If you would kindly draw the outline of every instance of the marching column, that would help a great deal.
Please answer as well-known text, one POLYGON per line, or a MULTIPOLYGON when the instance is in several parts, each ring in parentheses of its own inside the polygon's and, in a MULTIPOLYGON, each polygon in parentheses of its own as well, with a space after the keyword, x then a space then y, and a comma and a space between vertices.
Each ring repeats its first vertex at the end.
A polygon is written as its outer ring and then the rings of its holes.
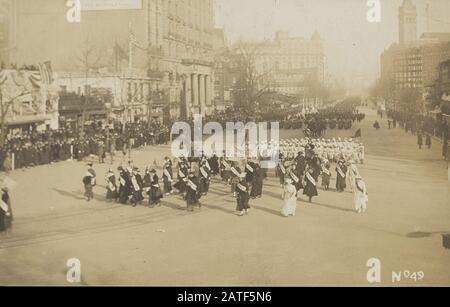
POLYGON ((191 91, 191 82, 192 84, 191 77, 189 76, 187 76, 184 81, 185 93, 184 92, 185 97, 186 117, 189 118, 190 118, 192 112, 191 105, 191 100, 192 96, 191 91))

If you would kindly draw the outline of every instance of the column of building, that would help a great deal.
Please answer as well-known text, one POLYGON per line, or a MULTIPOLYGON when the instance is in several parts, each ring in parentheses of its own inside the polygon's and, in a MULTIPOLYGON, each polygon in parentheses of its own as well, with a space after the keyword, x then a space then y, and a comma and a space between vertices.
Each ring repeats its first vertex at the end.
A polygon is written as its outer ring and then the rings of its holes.
POLYGON ((188 77, 185 82, 186 90, 186 103, 188 111, 188 117, 194 113, 200 114, 203 116, 205 116, 212 103, 212 79, 210 75, 200 74, 191 74, 190 78, 188 77))

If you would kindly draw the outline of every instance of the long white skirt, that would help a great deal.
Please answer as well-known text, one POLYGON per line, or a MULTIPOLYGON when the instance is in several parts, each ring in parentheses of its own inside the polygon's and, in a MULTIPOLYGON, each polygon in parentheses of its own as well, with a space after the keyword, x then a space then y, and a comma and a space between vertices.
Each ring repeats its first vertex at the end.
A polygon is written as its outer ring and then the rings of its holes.
POLYGON ((356 211, 360 211, 365 212, 367 208, 368 198, 368 196, 364 193, 363 193, 358 190, 357 190, 354 195, 355 209, 356 211))
POLYGON ((284 200, 284 204, 281 211, 281 214, 286 217, 291 215, 294 216, 296 215, 297 199, 295 193, 294 196, 288 199, 286 199, 284 200))

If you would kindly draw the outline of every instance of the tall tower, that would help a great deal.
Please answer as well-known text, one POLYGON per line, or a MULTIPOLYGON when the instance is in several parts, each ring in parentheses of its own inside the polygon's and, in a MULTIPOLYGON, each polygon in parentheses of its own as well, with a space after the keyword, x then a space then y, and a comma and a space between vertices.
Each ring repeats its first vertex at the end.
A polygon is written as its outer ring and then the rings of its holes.
POLYGON ((417 12, 416 7, 411 0, 404 0, 402 5, 399 9, 399 41, 400 45, 407 45, 412 43, 417 40, 417 12))

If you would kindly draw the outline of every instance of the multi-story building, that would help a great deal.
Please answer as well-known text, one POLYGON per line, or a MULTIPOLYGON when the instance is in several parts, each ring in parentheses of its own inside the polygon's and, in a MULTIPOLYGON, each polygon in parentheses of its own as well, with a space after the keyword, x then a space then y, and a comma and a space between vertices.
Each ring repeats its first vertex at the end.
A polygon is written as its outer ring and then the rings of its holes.
MULTIPOLYGON (((164 108, 169 110, 172 116, 189 116, 193 113, 205 114, 210 111, 212 104, 212 42, 213 20, 213 0, 123 0, 119 1, 81 0, 81 14, 80 22, 70 22, 67 17, 69 9, 66 5, 68 1, 40 0, 2 0, 14 4, 14 10, 9 21, 13 28, 8 51, 9 63, 14 63, 18 65, 51 61, 55 71, 62 75, 76 72, 96 74, 101 70, 122 79, 130 80, 123 87, 132 89, 136 86, 147 88, 150 96, 152 91, 164 91, 166 99, 164 108), (87 59, 86 54, 90 54, 91 58, 87 59)), ((136 102, 130 110, 131 114, 123 113, 124 118, 144 116, 147 103, 144 99, 136 102)), ((114 108, 123 108, 120 104, 114 108)))
POLYGON ((325 58, 322 39, 317 32, 312 35, 311 39, 306 39, 298 37, 289 37, 288 32, 277 32, 274 40, 260 43, 248 43, 244 45, 244 48, 254 51, 256 69, 262 74, 266 74, 270 76, 269 88, 280 93, 291 95, 305 95, 308 91, 308 85, 315 82, 323 84, 325 77, 325 58))
POLYGON ((437 81, 437 90, 441 105, 442 112, 447 116, 446 119, 450 121, 450 60, 446 60, 448 61, 442 62, 439 66, 439 77, 437 81))
POLYGON ((444 61, 450 58, 450 37, 449 33, 423 33, 418 40, 417 37, 417 13, 415 7, 410 0, 404 0, 399 12, 400 38, 399 43, 392 44, 388 49, 384 51, 380 58, 381 66, 381 79, 386 84, 393 83, 394 97, 404 89, 416 89, 425 97, 439 75, 439 64, 444 61))
POLYGON ((417 38, 417 10, 415 5, 409 0, 404 0, 402 5, 399 9, 399 42, 401 46, 412 44, 416 42, 417 38))

